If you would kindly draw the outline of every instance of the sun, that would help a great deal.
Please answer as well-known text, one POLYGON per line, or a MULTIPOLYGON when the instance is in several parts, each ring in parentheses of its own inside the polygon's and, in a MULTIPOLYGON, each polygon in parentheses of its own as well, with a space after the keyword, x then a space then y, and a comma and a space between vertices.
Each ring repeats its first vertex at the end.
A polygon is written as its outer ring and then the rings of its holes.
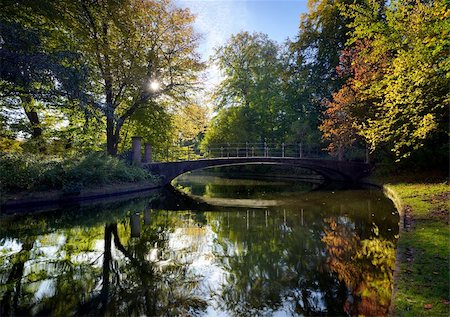
POLYGON ((151 90, 155 92, 159 90, 160 88, 160 83, 158 81, 154 80, 151 81, 149 86, 151 90))

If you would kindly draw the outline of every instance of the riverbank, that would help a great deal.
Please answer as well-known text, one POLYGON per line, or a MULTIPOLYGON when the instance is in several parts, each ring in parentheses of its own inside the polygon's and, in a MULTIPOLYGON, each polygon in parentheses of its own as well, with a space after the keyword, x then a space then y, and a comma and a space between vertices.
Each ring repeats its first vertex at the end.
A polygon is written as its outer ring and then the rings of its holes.
POLYGON ((377 179, 377 183, 383 183, 385 192, 394 202, 400 213, 401 218, 400 229, 397 251, 396 269, 394 275, 394 287, 390 315, 395 316, 449 316, 450 311, 449 300, 449 267, 450 263, 449 258, 450 251, 449 202, 450 195, 448 182, 444 180, 431 179, 422 182, 400 178, 392 179, 377 179))
POLYGON ((158 181, 153 180, 151 181, 143 181, 131 183, 114 183, 81 190, 77 193, 67 193, 62 190, 53 190, 42 192, 21 192, 14 194, 5 195, 0 203, 0 215, 5 214, 23 214, 46 211, 50 210, 57 209, 64 205, 84 202, 91 203, 98 200, 104 201, 110 201, 128 199, 138 196, 145 192, 162 187, 158 181))
POLYGON ((9 213, 13 212, 24 213, 42 209, 46 209, 63 204, 106 198, 113 196, 122 196, 141 192, 161 186, 159 177, 154 176, 138 166, 130 165, 119 159, 100 153, 92 153, 75 155, 66 157, 49 156, 17 153, 13 154, 0 154, 0 213, 9 213))

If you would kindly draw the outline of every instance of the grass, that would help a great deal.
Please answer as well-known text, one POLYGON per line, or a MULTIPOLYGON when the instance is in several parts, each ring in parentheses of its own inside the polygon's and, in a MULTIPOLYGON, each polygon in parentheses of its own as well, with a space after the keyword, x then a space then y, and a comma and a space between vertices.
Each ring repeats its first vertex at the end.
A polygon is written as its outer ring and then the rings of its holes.
POLYGON ((434 181, 421 183, 413 180, 403 181, 397 183, 385 184, 388 188, 395 192, 401 201, 405 222, 398 241, 396 283, 392 304, 394 316, 450 316, 449 302, 450 298, 449 289, 450 280, 449 273, 450 266, 449 262, 450 248, 449 207, 449 188, 448 183, 434 181))

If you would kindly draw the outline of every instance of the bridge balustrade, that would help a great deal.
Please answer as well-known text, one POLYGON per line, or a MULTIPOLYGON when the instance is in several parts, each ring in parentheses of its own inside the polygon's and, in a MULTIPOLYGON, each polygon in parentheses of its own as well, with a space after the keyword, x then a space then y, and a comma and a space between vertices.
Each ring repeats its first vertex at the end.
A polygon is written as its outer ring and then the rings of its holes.
MULTIPOLYGON (((300 143, 291 143, 248 142, 244 143, 234 143, 214 144, 208 147, 201 149, 195 146, 170 146, 162 148, 153 148, 152 161, 159 162, 186 161, 213 158, 253 157, 276 157, 297 158, 320 159, 337 160, 337 157, 332 156, 321 147, 300 143)), ((346 150, 341 160, 367 162, 368 158, 365 148, 353 147, 346 150)))

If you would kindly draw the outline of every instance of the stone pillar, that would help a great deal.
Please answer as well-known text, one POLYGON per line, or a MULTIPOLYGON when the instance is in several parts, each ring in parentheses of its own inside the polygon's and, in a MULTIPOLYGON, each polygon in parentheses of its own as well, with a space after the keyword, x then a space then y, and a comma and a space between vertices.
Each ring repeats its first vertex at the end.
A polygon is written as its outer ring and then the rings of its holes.
POLYGON ((130 216, 131 238, 140 236, 141 227, 140 229, 140 217, 139 213, 135 213, 130 216))
POLYGON ((141 152, 141 137, 135 136, 136 137, 132 137, 132 159, 133 163, 140 164, 141 164, 142 157, 141 152))
POLYGON ((146 225, 150 225, 151 223, 151 210, 147 210, 145 211, 144 212, 144 224, 146 225))
POLYGON ((147 142, 144 146, 144 163, 151 163, 152 161, 152 145, 148 143, 147 142))

